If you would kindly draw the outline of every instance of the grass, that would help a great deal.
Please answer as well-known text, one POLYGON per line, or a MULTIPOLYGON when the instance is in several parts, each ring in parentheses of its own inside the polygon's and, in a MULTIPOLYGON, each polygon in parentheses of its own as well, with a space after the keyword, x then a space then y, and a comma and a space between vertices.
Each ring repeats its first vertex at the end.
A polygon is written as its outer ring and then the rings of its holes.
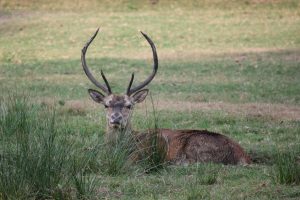
MULTIPOLYGON (((25 97, 11 97, 10 99, 1 101, 1 113, 0 118, 1 132, 1 161, 0 168, 1 173, 0 190, 1 198, 6 199, 41 198, 39 199, 58 198, 63 198, 72 197, 72 194, 68 192, 68 188, 72 187, 73 183, 73 177, 77 177, 77 172, 86 171, 86 167, 83 162, 88 159, 88 155, 82 158, 80 166, 74 164, 80 151, 71 144, 67 137, 66 133, 57 129, 55 123, 55 113, 45 110, 41 110, 39 107, 29 104, 25 97)), ((75 179, 75 184, 80 183, 82 187, 86 187, 90 182, 75 179)), ((82 191, 78 189, 75 193, 82 194, 82 191)))
POLYGON ((278 183, 283 184, 299 184, 300 182, 300 170, 298 152, 294 152, 294 150, 290 150, 292 151, 284 152, 277 152, 277 153, 275 161, 275 167, 274 171, 275 179, 278 183))
POLYGON ((107 143, 107 144, 102 147, 101 158, 101 168, 100 166, 101 171, 109 175, 115 176, 118 175, 126 173, 130 169, 130 165, 132 165, 130 158, 135 149, 135 143, 134 138, 130 135, 132 134, 125 131, 120 131, 120 134, 113 139, 108 142, 107 143))
POLYGON ((129 0, 112 2, 99 0, 86 2, 56 1, 5 1, 0 1, 0 64, 1 124, 0 164, 1 170, 0 199, 48 198, 57 199, 198 199, 296 199, 300 197, 297 170, 299 166, 300 98, 299 83, 300 21, 299 2, 294 0, 282 1, 226 1, 221 0, 203 1, 176 1, 162 0, 158 2, 129 0), (80 49, 99 25, 101 32, 88 51, 87 62, 98 78, 102 68, 116 93, 123 93, 128 82, 131 72, 135 72, 137 83, 145 79, 151 71, 152 61, 150 48, 139 33, 139 29, 147 33, 156 44, 160 63, 158 74, 149 86, 153 100, 137 106, 132 120, 135 130, 144 130, 155 125, 156 120, 159 127, 178 129, 206 129, 225 134, 241 144, 253 159, 254 164, 249 167, 202 164, 187 166, 166 166, 150 172, 149 168, 160 166, 160 159, 153 157, 152 163, 127 164, 128 152, 122 151, 127 144, 118 143, 112 150, 105 150, 103 144, 106 125, 104 111, 89 99, 86 89, 93 87, 83 73, 80 62, 80 49), (17 98, 12 94, 26 94, 27 99, 17 98), (152 104, 157 112, 153 121, 152 104))
POLYGON ((1 193, 4 198, 12 198, 11 194, 16 196, 17 198, 29 196, 31 192, 42 198, 45 198, 52 195, 61 179, 61 175, 64 173, 62 168, 67 162, 68 156, 68 149, 61 146, 56 139, 56 131, 54 128, 54 122, 51 118, 47 118, 43 121, 37 121, 37 117, 33 111, 23 98, 19 99, 11 98, 8 107, 2 101, 1 106, 2 108, 1 117, 1 193), (26 189, 30 191, 27 193, 26 189))

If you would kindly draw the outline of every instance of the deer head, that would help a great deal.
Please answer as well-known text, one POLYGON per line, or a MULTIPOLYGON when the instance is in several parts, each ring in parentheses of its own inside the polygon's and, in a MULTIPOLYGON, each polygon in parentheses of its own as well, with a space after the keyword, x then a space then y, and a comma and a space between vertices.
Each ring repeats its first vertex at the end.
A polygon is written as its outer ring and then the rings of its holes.
POLYGON ((94 34, 82 49, 81 58, 83 69, 85 73, 92 83, 100 89, 102 90, 102 92, 92 89, 87 90, 94 101, 103 105, 106 109, 106 116, 107 120, 108 128, 113 129, 119 129, 128 127, 130 123, 130 117, 135 104, 143 101, 146 97, 148 93, 149 89, 142 89, 150 83, 156 74, 158 67, 158 60, 155 46, 151 39, 144 33, 142 31, 141 33, 149 43, 152 49, 154 62, 152 74, 144 81, 138 85, 132 88, 132 84, 134 79, 134 73, 132 73, 127 89, 125 94, 114 94, 102 70, 101 71, 101 75, 105 84, 104 85, 97 81, 91 73, 86 63, 85 56, 88 48, 98 33, 99 27, 94 34))

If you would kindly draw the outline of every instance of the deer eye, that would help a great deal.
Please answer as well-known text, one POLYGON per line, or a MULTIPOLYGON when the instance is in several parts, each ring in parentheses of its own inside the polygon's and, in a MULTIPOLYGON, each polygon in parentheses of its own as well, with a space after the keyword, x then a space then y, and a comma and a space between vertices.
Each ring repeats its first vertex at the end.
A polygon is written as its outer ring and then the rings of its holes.
POLYGON ((127 105, 126 108, 131 109, 132 107, 132 105, 127 105))

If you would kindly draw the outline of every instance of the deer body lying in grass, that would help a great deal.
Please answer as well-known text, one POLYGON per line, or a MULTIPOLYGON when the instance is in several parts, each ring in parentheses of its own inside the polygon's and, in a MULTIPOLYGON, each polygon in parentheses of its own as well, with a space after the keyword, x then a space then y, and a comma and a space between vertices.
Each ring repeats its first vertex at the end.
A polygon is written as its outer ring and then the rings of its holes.
MULTIPOLYGON (((159 144, 162 145, 166 152, 165 161, 176 164, 187 164, 197 162, 210 162, 228 164, 249 164, 251 161, 249 157, 244 151, 240 145, 222 134, 215 133, 204 130, 182 130, 158 129, 154 131, 159 139, 159 144)), ((132 85, 134 78, 134 74, 132 74, 131 79, 127 88, 126 94, 120 95, 114 94, 102 70, 101 71, 101 75, 104 81, 105 85, 97 81, 91 73, 86 63, 85 56, 88 48, 96 36, 99 30, 99 28, 82 49, 81 59, 83 68, 85 73, 90 80, 94 84, 103 91, 103 93, 92 89, 87 90, 94 101, 105 106, 106 110, 107 126, 106 138, 113 138, 122 131, 119 130, 126 130, 130 133, 135 133, 131 129, 131 122, 130 124, 131 113, 135 104, 142 102, 146 97, 149 90, 143 88, 150 83, 156 74, 158 67, 158 59, 155 46, 151 39, 145 34, 141 32, 152 48, 154 64, 152 74, 142 83, 134 87, 132 85)), ((144 144, 149 144, 149 130, 144 133, 137 134, 136 138, 144 144)))

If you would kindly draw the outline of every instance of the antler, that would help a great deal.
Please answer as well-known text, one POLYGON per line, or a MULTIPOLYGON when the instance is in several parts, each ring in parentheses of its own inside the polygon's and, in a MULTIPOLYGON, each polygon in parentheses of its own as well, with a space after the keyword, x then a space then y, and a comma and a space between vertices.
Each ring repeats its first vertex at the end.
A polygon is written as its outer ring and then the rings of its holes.
POLYGON ((142 36, 143 35, 150 45, 152 49, 153 55, 153 62, 154 60, 153 70, 152 74, 143 82, 141 83, 137 86, 131 89, 131 88, 133 81, 134 77, 134 73, 132 73, 131 79, 128 86, 127 90, 127 94, 128 96, 136 92, 144 87, 150 83, 156 74, 156 73, 158 69, 158 59, 156 51, 156 48, 153 42, 145 33, 141 32, 142 36))
POLYGON ((94 34, 90 39, 85 45, 82 50, 81 57, 81 58, 83 69, 85 73, 92 83, 93 83, 98 87, 104 91, 108 95, 112 93, 110 86, 102 70, 101 71, 101 75, 106 85, 106 86, 103 85, 98 82, 91 73, 88 67, 87 66, 85 58, 86 52, 89 46, 92 42, 98 33, 99 29, 99 27, 94 34))

